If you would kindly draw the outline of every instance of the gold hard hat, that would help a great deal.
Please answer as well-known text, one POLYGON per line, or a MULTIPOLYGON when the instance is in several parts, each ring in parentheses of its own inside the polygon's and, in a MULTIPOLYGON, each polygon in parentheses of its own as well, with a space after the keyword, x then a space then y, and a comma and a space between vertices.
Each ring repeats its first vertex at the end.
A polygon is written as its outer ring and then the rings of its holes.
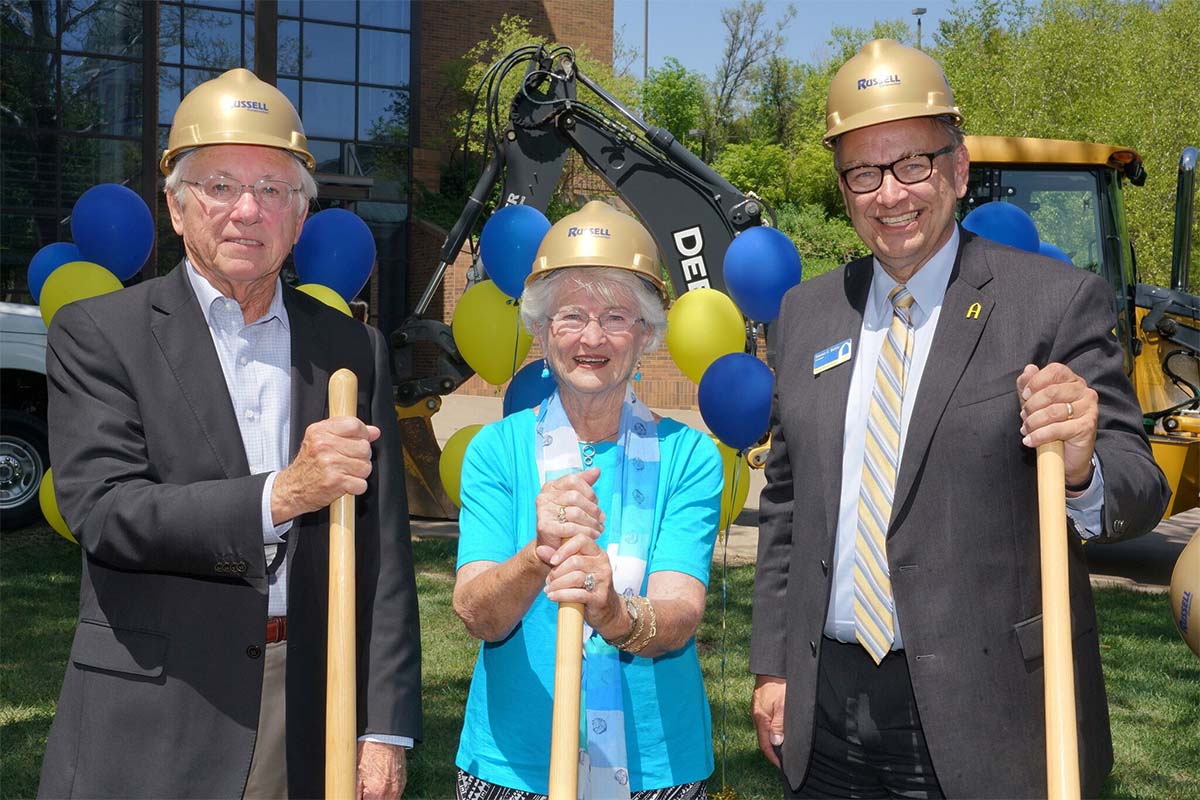
POLYGON ((556 222, 545 235, 535 257, 531 273, 526 280, 526 286, 554 270, 575 267, 607 267, 625 269, 636 273, 653 285, 665 304, 667 299, 666 287, 659 269, 658 251, 654 239, 640 222, 601 201, 590 201, 579 210, 556 222))
POLYGON ((309 151, 301 120, 288 98, 277 88, 260 80, 249 70, 237 67, 199 85, 185 96, 175 113, 167 144, 160 161, 160 170, 165 175, 169 173, 175 159, 184 151, 201 146, 223 144, 259 145, 284 149, 300 157, 310 171, 315 170, 315 159, 309 151))
POLYGON ((962 113, 954 104, 952 92, 941 66, 933 59, 921 51, 888 39, 877 39, 867 43, 839 69, 831 82, 827 97, 827 130, 822 143, 832 149, 835 138, 850 131, 886 122, 919 117, 946 116, 956 125, 962 125, 962 113))

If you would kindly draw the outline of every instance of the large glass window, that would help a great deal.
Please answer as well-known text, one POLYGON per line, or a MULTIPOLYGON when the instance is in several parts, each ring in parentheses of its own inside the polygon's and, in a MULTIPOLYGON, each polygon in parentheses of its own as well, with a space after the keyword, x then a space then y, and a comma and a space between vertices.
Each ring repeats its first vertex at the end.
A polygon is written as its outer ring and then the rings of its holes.
POLYGON ((5 0, 0 5, 0 141, 0 300, 31 302, 26 283, 26 269, 33 254, 47 244, 70 239, 69 216, 76 198, 98 182, 123 183, 140 192, 143 172, 142 139, 146 124, 143 97, 144 50, 143 5, 136 0, 5 0))
MULTIPOLYGON (((254 0, 45 0, 1 0, 0 11, 0 189, 0 299, 28 301, 24 272, 33 253, 44 244, 70 239, 69 216, 74 200, 98 182, 121 182, 141 193, 158 217, 157 271, 171 269, 181 253, 156 185, 156 163, 181 100, 189 90, 233 67, 255 68, 258 51, 254 0)), ((300 111, 320 173, 373 177, 371 196, 354 207, 354 192, 341 189, 336 179, 322 181, 321 206, 346 204, 363 216, 376 234, 381 272, 401 280, 406 262, 409 188, 411 8, 409 0, 282 0, 259 7, 260 20, 274 26, 276 83, 300 111)))

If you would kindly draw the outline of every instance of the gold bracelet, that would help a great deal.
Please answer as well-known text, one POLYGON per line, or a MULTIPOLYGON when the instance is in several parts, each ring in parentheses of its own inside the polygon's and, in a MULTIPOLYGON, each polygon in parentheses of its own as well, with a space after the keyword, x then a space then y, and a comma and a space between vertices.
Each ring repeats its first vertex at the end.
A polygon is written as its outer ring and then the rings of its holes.
POLYGON ((639 652, 649 644, 657 634, 656 621, 656 612, 653 605, 648 598, 640 597, 643 613, 649 616, 649 631, 644 639, 636 645, 628 648, 628 652, 635 654, 639 652))

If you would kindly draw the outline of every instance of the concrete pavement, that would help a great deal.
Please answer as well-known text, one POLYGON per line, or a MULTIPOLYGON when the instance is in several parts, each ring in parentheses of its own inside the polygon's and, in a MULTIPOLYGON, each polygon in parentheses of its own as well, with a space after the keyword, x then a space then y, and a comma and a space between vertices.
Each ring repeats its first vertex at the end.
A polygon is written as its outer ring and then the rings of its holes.
MULTIPOLYGON (((1151 533, 1128 542, 1088 547, 1088 555, 1093 585, 1118 585, 1151 592, 1165 592, 1169 587, 1172 569, 1178 556, 1193 534, 1200 530, 1200 509, 1192 509, 1163 522, 1151 533)), ((467 425, 495 421, 502 417, 502 395, 489 397, 451 395, 444 397, 442 408, 433 418, 435 436, 441 446, 454 432, 467 425)), ((727 549, 724 541, 718 541, 714 556, 717 561, 726 557, 731 565, 753 563, 756 556, 758 503, 765 480, 762 470, 751 470, 751 484, 746 507, 730 527, 727 549)), ((455 521, 413 519, 413 535, 419 537, 453 537, 459 532, 455 521)), ((708 431, 698 411, 672 409, 659 412, 706 432, 708 431)))

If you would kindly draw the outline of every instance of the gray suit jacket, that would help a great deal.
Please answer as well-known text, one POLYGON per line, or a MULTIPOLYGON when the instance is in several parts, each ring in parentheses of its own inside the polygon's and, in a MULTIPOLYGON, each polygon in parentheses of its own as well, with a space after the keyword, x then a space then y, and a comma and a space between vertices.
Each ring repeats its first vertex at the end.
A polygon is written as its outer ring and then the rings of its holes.
MULTIPOLYGON (((1151 454, 1114 334, 1111 290, 1097 275, 964 233, 907 433, 887 542, 894 597, 919 711, 935 770, 947 796, 1042 797, 1046 796, 1040 581, 1035 453, 1021 444, 1016 377, 1027 363, 1064 362, 1099 392, 1101 410, 1096 449, 1105 480, 1103 541, 1140 535, 1158 523, 1170 492, 1151 454)), ((754 673, 787 678, 783 772, 794 787, 804 779, 811 750, 820 645, 830 594, 840 488, 844 418, 851 374, 849 362, 814 377, 812 356, 846 337, 857 343, 873 270, 868 257, 789 291, 777 327, 777 376, 766 487, 762 495, 750 666, 754 673)), ((1112 749, 1093 604, 1083 546, 1073 537, 1069 549, 1081 778, 1085 796, 1095 796, 1112 765, 1112 749)))
MULTIPOLYGON (((240 797, 247 778, 259 714, 268 590, 259 505, 266 475, 250 475, 233 408, 206 322, 182 266, 163 278, 60 309, 49 331, 48 365, 50 441, 59 507, 81 544, 83 562, 79 620, 43 765, 39 794, 48 797, 240 797)), ((292 455, 307 426, 327 416, 328 375, 343 365, 358 374, 358 416, 380 428, 368 491, 356 501, 358 644, 358 724, 360 731, 420 737, 420 639, 400 446, 391 393, 388 351, 380 334, 285 286, 284 299, 292 330, 292 455)), ((298 517, 289 536, 289 621, 287 689, 289 789, 293 797, 319 797, 323 792, 323 769, 328 550, 328 512, 298 517)))

